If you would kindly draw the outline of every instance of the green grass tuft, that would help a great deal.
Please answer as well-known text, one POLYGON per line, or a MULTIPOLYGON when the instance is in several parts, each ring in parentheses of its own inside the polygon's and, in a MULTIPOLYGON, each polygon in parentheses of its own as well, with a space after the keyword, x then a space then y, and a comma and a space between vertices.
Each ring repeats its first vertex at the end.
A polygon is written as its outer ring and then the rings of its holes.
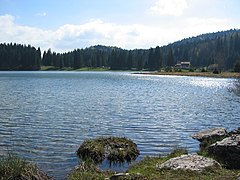
POLYGON ((4 180, 9 179, 9 180, 14 179, 21 179, 25 180, 32 179, 40 179, 45 180, 52 179, 44 173, 38 169, 38 167, 32 164, 31 164, 23 159, 21 159, 16 156, 10 155, 8 155, 8 156, 0 158, 0 180, 4 180))
POLYGON ((96 163, 100 163, 106 158, 111 163, 122 163, 125 161, 129 162, 136 159, 139 154, 139 150, 137 149, 137 145, 132 141, 126 138, 114 137, 100 137, 102 138, 98 138, 91 140, 87 140, 83 142, 77 151, 77 155, 84 161, 86 160, 84 159, 91 159, 96 163))

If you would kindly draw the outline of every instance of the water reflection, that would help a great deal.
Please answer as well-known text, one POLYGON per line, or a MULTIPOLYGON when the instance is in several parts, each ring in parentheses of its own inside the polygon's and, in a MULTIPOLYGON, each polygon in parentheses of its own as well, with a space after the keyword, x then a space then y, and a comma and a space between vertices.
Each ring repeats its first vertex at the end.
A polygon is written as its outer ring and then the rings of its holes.
POLYGON ((231 86, 231 85, 233 81, 233 79, 228 79, 224 78, 226 79, 220 78, 222 79, 210 78, 199 78, 201 79, 196 79, 191 81, 191 83, 192 85, 201 87, 206 88, 212 88, 210 89, 219 88, 226 88, 230 86, 231 86))

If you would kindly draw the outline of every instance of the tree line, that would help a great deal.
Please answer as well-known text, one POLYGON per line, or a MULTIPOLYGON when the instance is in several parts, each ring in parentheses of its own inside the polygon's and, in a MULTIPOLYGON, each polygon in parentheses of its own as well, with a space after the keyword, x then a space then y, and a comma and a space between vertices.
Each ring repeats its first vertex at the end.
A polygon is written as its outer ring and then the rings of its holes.
POLYGON ((159 70, 162 68, 172 68, 177 63, 183 61, 191 62, 192 67, 209 67, 213 66, 222 71, 231 70, 240 71, 240 30, 230 30, 221 32, 205 34, 199 36, 181 40, 165 46, 146 49, 141 49, 127 50, 116 47, 111 47, 98 45, 83 49, 77 49, 64 53, 57 53, 49 49, 41 54, 40 48, 36 49, 35 47, 17 44, 0 44, 0 70, 39 70, 43 66, 52 66, 56 69, 68 68, 77 69, 87 67, 95 68, 100 67, 107 67, 113 70, 159 70))
POLYGON ((86 67, 90 67, 94 68, 101 67, 108 67, 113 70, 130 70, 134 69, 138 70, 145 69, 158 70, 161 66, 161 62, 162 56, 161 52, 160 47, 152 48, 149 50, 125 50, 120 48, 114 47, 109 47, 98 45, 94 46, 84 49, 76 49, 70 52, 61 54, 59 53, 52 52, 51 49, 43 53, 42 64, 44 66, 52 66, 57 67, 60 69, 64 67, 69 67, 75 69, 86 67))
POLYGON ((0 70, 39 70, 41 67, 41 52, 40 48, 36 49, 36 48, 29 45, 27 46, 14 43, 15 44, 9 43, 11 44, 0 44, 0 70))

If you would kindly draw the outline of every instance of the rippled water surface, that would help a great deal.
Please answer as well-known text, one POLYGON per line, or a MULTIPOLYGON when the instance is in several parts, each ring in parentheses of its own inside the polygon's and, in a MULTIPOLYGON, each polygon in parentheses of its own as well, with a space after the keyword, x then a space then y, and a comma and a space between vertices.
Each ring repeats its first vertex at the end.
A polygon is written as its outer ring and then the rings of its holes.
POLYGON ((231 93, 227 89, 232 80, 195 77, 158 76, 142 75, 136 75, 125 72, 0 72, 0 155, 13 150, 20 156, 28 159, 36 163, 50 175, 61 180, 78 162, 75 152, 84 139, 110 135, 128 137, 137 143, 141 153, 140 158, 146 155, 153 155, 165 153, 177 146, 182 146, 188 148, 190 152, 198 150, 198 143, 189 137, 195 132, 208 128, 222 126, 230 130, 239 126, 240 114, 239 108, 240 98, 231 93))

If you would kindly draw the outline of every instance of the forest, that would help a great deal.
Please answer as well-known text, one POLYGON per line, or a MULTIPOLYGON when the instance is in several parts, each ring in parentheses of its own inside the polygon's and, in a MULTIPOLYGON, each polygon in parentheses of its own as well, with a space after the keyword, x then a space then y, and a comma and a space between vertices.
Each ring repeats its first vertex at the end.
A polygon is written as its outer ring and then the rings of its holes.
POLYGON ((36 48, 29 45, 27 46, 14 43, 15 44, 9 43, 11 44, 0 44, 0 70, 39 70, 41 67, 41 52, 40 48, 36 49, 36 48))
POLYGON ((83 49, 76 49, 70 52, 60 53, 54 52, 50 49, 41 53, 40 48, 36 48, 29 45, 24 45, 13 43, 8 44, 4 43, 0 44, 0 70, 40 70, 42 66, 51 66, 57 69, 69 68, 76 69, 87 67, 95 68, 102 67, 109 68, 112 70, 148 70, 157 71, 165 67, 165 69, 174 67, 179 62, 191 62, 191 68, 216 68, 221 71, 232 71, 232 70, 240 72, 240 30, 233 29, 233 30, 205 34, 185 39, 160 47, 158 46, 154 48, 146 49, 140 49, 128 50, 117 47, 112 47, 99 45, 93 46, 83 49))

